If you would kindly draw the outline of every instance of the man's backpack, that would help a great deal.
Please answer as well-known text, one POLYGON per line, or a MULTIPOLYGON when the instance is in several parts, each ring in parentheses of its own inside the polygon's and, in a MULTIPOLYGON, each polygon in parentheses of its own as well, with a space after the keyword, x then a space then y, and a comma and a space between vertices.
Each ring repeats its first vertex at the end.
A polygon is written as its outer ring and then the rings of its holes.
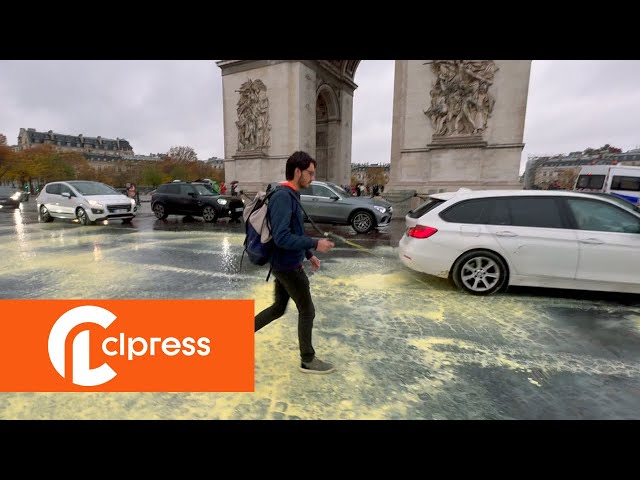
POLYGON ((268 215, 268 200, 275 191, 274 189, 267 193, 263 192, 258 192, 252 201, 245 205, 243 216, 245 223, 246 236, 244 242, 244 247, 243 256, 246 251, 250 263, 261 266, 269 262, 274 251, 275 245, 271 235, 271 227, 268 215))

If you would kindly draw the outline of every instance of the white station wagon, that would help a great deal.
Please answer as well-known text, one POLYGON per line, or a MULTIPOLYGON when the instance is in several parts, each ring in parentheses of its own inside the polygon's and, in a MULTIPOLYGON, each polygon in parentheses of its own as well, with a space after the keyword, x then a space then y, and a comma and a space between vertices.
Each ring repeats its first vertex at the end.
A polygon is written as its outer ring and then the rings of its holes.
POLYGON ((129 223, 137 215, 137 208, 135 200, 126 196, 103 183, 92 181, 63 181, 47 183, 37 197, 36 202, 40 220, 44 222, 49 222, 56 218, 77 219, 81 224, 86 225, 97 221, 120 220, 124 223, 129 223))
POLYGON ((489 295, 512 285, 635 293, 640 293, 640 213, 634 205, 601 196, 569 191, 500 190, 494 191, 475 191, 461 189, 457 192, 434 193, 431 198, 406 216, 407 229, 399 244, 399 258, 409 268, 432 275, 451 279, 459 289, 475 295, 489 295))

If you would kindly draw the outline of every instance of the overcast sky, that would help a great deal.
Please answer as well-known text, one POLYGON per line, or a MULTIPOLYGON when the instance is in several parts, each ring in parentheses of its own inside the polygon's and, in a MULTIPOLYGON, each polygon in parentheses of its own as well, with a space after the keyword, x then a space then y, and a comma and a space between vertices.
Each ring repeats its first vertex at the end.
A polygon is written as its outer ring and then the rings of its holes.
MULTIPOLYGON (((77 61, 4 61, 0 62, 0 132, 6 135, 10 145, 16 144, 20 127, 66 134, 128 139, 137 154, 161 153, 176 145, 186 145, 194 148, 199 158, 224 157, 221 98, 222 94, 220 70, 214 61, 77 61)), ((533 61, 532 66, 524 135, 523 166, 528 154, 566 153, 609 144, 627 150, 640 146, 640 61, 533 61)), ((352 162, 387 163, 390 159, 394 66, 394 61, 364 60, 358 66, 355 81, 359 86, 354 95, 353 141, 352 162)))

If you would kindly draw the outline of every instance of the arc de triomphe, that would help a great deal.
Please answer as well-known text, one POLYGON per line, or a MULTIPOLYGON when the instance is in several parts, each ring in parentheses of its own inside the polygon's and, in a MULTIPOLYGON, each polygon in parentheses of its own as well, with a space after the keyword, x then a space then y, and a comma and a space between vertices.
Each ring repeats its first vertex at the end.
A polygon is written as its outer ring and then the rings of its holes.
MULTIPOLYGON (((396 60, 395 65, 390 180, 384 194, 415 192, 420 194, 456 190, 461 187, 488 189, 520 188, 519 173, 531 60, 396 60)), ((286 158, 296 150, 306 150, 317 160, 317 179, 349 185, 351 174, 351 146, 354 92, 358 86, 353 81, 360 60, 222 60, 217 62, 222 74, 225 160, 225 182, 237 180, 247 193, 264 189, 269 182, 284 180, 286 158)), ((367 159, 358 158, 356 162, 365 163, 367 159)))

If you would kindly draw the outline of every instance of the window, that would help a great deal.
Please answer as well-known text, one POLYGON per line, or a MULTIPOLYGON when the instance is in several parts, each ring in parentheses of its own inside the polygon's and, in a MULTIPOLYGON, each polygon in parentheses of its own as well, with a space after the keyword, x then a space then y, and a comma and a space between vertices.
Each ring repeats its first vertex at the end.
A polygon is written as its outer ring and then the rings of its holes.
POLYGON ((611 186, 611 190, 640 191, 640 177, 624 176, 613 176, 611 186))
POLYGON ((586 230, 625 233, 640 233, 640 219, 632 214, 616 206, 603 202, 584 199, 571 198, 567 200, 569 208, 574 218, 576 226, 579 230, 586 230))
POLYGON ((328 198, 332 196, 336 196, 331 190, 324 186, 318 185, 312 185, 311 187, 314 196, 324 197, 328 198))
POLYGON ((579 188, 598 189, 602 189, 604 184, 605 175, 580 175, 577 182, 576 187, 579 188))
POLYGON ((425 214, 437 206, 442 204, 445 201, 440 199, 434 198, 429 198, 428 200, 417 207, 407 215, 411 218, 418 218, 425 214))
POLYGON ((544 228, 564 228, 565 226, 561 216, 558 203, 555 197, 540 197, 512 197, 508 199, 510 217, 512 226, 520 226, 544 228))
POLYGON ((60 185, 60 194, 65 193, 69 193, 71 197, 74 197, 75 195, 72 191, 67 185, 61 184, 60 185))
POLYGON ((59 195, 61 192, 61 184, 48 184, 45 189, 46 193, 59 195))
POLYGON ((180 185, 180 194, 184 196, 188 196, 191 193, 195 193, 195 190, 192 185, 185 184, 181 184, 183 185, 180 185))
POLYGON ((445 221, 455 223, 478 224, 486 224, 488 219, 489 213, 491 206, 492 199, 486 198, 463 201, 453 205, 453 206, 440 213, 440 217, 445 221))

